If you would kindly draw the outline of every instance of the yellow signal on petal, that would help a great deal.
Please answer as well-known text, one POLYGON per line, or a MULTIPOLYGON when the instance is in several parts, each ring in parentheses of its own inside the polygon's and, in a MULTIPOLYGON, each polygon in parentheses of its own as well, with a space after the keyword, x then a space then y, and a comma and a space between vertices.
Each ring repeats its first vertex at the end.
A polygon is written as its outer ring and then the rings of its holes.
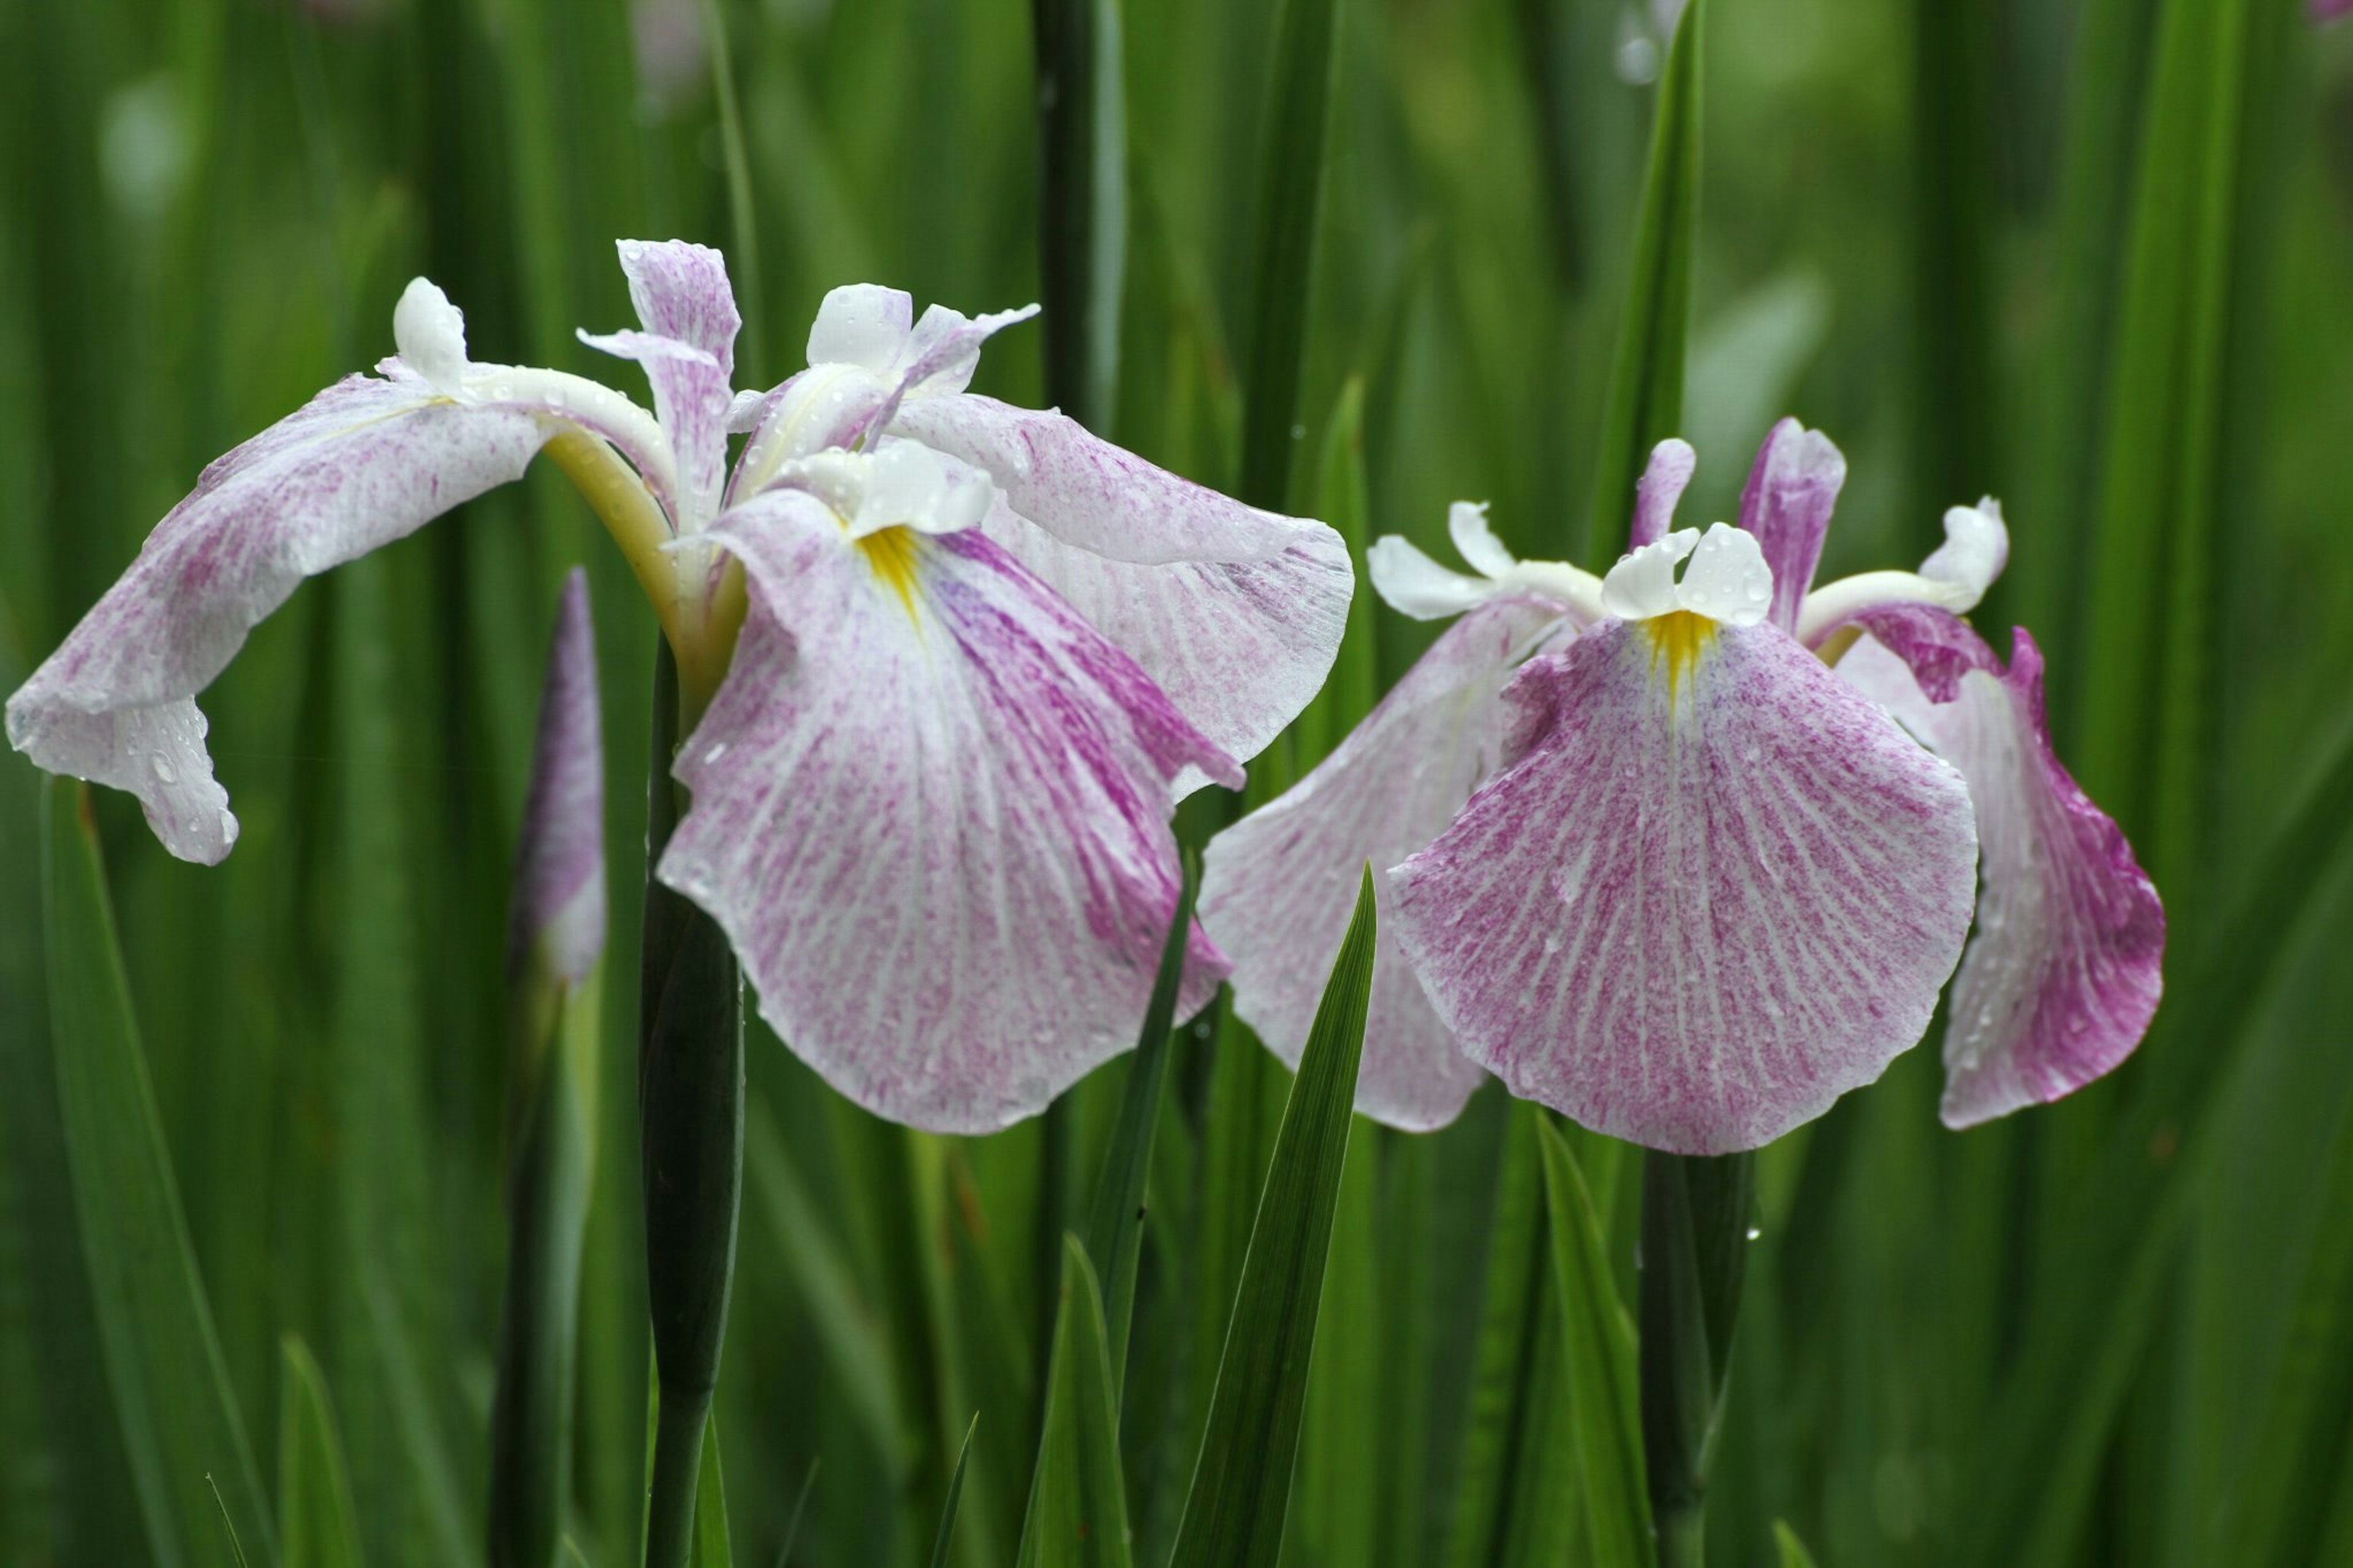
POLYGON ((1672 702, 1684 675, 1694 667, 1702 655, 1714 642, 1717 633, 1717 622, 1689 610, 1676 610, 1638 622, 1651 640, 1651 668, 1655 674, 1663 664, 1672 702))
POLYGON ((892 525, 858 538, 855 542, 879 578, 897 594, 912 619, 915 616, 914 588, 921 542, 917 530, 904 525, 892 525))

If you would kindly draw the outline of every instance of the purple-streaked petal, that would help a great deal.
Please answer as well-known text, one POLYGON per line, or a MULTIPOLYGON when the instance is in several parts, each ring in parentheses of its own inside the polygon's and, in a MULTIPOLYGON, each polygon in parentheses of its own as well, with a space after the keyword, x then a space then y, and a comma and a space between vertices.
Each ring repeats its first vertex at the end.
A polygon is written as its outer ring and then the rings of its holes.
POLYGON ((176 857, 209 864, 221 860, 237 832, 204 745, 205 721, 191 700, 219 674, 256 625, 287 600, 300 581, 389 543, 479 493, 518 478, 554 427, 522 409, 450 402, 395 361, 387 380, 351 375, 206 468, 195 489, 156 526, 133 563, 6 705, 9 742, 47 771, 88 778, 137 795, 157 836, 176 857))
POLYGON ((1627 548, 1630 552, 1659 540, 1666 535, 1677 506, 1695 470, 1696 456, 1692 446, 1679 438, 1670 437, 1656 445, 1645 470, 1637 484, 1635 508, 1627 548))
POLYGON ((1820 1113, 1918 1040, 1962 946, 1975 889, 1975 838, 1964 781, 1777 627, 1712 627, 1700 634, 1673 619, 1603 626, 1526 665, 1505 696, 1520 715, 1506 746, 1529 749, 1475 795, 1449 832, 1394 872, 1391 922, 1434 1005, 1466 1052, 1513 1089, 1603 1132, 1677 1152, 1718 1153, 1757 1147, 1820 1113))
POLYGON ((1838 661, 1837 669, 1921 733, 1910 721, 1918 708, 1905 701, 1900 687, 1912 682, 1931 703, 1950 703, 1957 694, 1962 677, 1973 670, 2000 673, 2000 661, 1980 636, 1962 618, 1935 606, 1916 604, 1894 604, 1871 606, 1830 627, 1819 646, 1825 646, 1841 630, 1852 628, 1865 635, 1901 662, 1902 673, 1894 683, 1879 677, 1869 651, 1861 643, 1838 661))
POLYGON ((2166 921, 2160 899, 2120 830, 2081 790, 2051 749, 2044 705, 2042 655, 2024 628, 2017 629, 2007 672, 1980 643, 1963 658, 1953 652, 1957 638, 1918 635, 1937 612, 1924 611, 1908 626, 1875 626, 1840 660, 1839 672, 1862 689, 1881 695, 1915 732, 1961 770, 1969 786, 1983 851, 1977 928, 1954 984, 1945 1045, 1944 1121, 1958 1129, 2063 1096, 2118 1067, 2142 1039, 2161 996, 2166 921))
MULTIPOLYGON (((1213 838, 1205 855, 1201 917, 1212 938, 1234 957, 1234 1005, 1272 1051, 1295 1068, 1349 919, 1362 869, 1368 860, 1380 875, 1440 834, 1498 760, 1503 717, 1500 694, 1515 663, 1562 614, 1558 606, 1535 598, 1511 596, 1477 606, 1449 628, 1336 750, 1289 792, 1213 838)), ((1357 1109, 1389 1125, 1419 1131, 1451 1122, 1483 1076, 1440 1022, 1394 935, 1385 930, 1377 960, 1356 1097, 1357 1109)))
POLYGON ((586 571, 576 567, 566 577, 542 694, 532 773, 519 842, 509 948, 511 974, 536 958, 544 962, 551 975, 576 985, 593 971, 606 946, 607 920, 604 828, 604 763, 594 637, 586 571))
MULTIPOLYGON (((1139 664, 1190 722, 1225 752, 1245 759, 1261 751, 1317 694, 1329 672, 1345 628, 1354 581, 1345 552, 1300 542, 1270 558, 1245 562, 1182 562, 1150 565, 1107 559, 1064 542, 999 503, 984 519, 985 531, 1139 664)), ((1180 797, 1209 780, 1190 769, 1176 783, 1180 797)))
POLYGON ((672 522, 681 532, 699 531, 719 511, 724 481, 734 339, 741 323, 720 252, 679 241, 654 243, 624 240, 619 245, 622 264, 644 331, 579 336, 591 347, 639 363, 652 389, 658 417, 672 451, 678 489, 672 522))
MULTIPOLYGON (((984 1132, 1036 1112, 1077 1078, 1134 1043, 1179 884, 1169 784, 1187 767, 1238 782, 1239 768, 1187 721, 1138 667, 979 530, 932 536, 898 529, 856 541, 815 496, 778 488, 731 510, 712 534, 745 563, 752 607, 725 683, 674 767, 694 797, 659 866, 661 878, 708 910, 728 933, 777 1033, 838 1089, 881 1116, 942 1132, 984 1132)), ((1197 931, 1181 1005, 1198 1007, 1227 965, 1197 931)))
POLYGON ((1815 575, 1836 501, 1846 477, 1846 461, 1837 447, 1820 432, 1807 430, 1797 419, 1785 417, 1773 427, 1760 448, 1742 496, 1740 525, 1757 537, 1776 584, 1771 620, 1784 631, 1794 631, 1799 608, 1815 575))

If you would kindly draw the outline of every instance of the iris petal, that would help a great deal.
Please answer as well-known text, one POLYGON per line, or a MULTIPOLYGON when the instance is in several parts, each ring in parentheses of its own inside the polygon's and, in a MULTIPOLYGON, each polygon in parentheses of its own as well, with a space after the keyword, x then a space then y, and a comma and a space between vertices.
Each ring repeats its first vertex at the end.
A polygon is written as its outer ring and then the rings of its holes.
MULTIPOLYGON (((1240 768, 1182 717, 1144 670, 979 530, 930 536, 902 528, 854 540, 830 509, 808 494, 777 489, 733 509, 712 535, 742 559, 751 583, 751 610, 725 683, 675 765, 694 797, 660 864, 660 876, 718 919, 759 990, 764 1014, 793 1048, 845 1094, 882 1116, 936 1131, 982 1132, 1035 1113, 1079 1076, 1134 1043, 1179 882, 1169 785, 1187 767, 1234 783, 1240 768)), ((1182 1005, 1200 1006, 1226 968, 1221 954, 1196 932, 1182 1005)))
POLYGON ((1837 500, 1846 476, 1846 461, 1838 447, 1822 433, 1808 430, 1795 418, 1784 418, 1774 426, 1760 448, 1745 488, 1741 506, 1741 526, 1757 537, 1774 576, 1775 589, 1771 618, 1784 632, 1795 630, 1800 605, 1812 584, 1837 500))
MULTIPOLYGON (((1322 984, 1345 931, 1364 865, 1390 868, 1439 836, 1499 759, 1504 716, 1500 692, 1531 642, 1563 618, 1558 606, 1530 597, 1508 597, 1476 607, 1448 629, 1337 750, 1285 795, 1216 837, 1206 852, 1201 908, 1204 925, 1234 959, 1235 1008, 1280 1058, 1296 1067, 1318 1005, 1322 984)), ((1376 965, 1356 1101, 1358 1110, 1389 1125, 1419 1131, 1451 1122, 1484 1074, 1455 1047, 1393 936, 1385 932, 1376 965)))
POLYGON ((1525 666, 1505 698, 1518 711, 1508 769, 1481 788, 1448 832, 1394 872, 1393 923, 1438 1012, 1467 1053, 1514 1089, 1603 1132, 1683 1153, 1718 1153, 1756 1147, 1815 1116, 1919 1039, 1962 947, 1974 892, 1975 836, 1963 780, 1776 626, 1712 626, 1685 648, 1671 636, 1688 616, 1603 626, 1525 666))

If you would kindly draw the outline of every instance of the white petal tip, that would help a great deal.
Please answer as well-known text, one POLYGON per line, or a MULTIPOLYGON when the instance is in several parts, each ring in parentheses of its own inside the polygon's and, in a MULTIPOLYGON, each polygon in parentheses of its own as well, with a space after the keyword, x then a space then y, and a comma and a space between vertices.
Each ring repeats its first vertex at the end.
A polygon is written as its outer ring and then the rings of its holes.
POLYGON ((400 359, 442 395, 454 396, 459 393, 468 361, 463 314, 437 285, 420 276, 409 281, 395 309, 394 324, 396 351, 400 359))

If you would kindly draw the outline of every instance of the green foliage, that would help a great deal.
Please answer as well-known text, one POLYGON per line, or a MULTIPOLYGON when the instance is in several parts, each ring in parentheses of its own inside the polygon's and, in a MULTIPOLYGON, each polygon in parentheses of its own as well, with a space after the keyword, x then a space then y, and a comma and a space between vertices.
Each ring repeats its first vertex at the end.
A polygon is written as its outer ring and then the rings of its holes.
POLYGON ((361 1568, 364 1562, 346 1460, 322 1371, 300 1336, 289 1335, 283 1344, 283 1389, 281 1396, 277 1470, 279 1545, 285 1568, 361 1568))
POLYGON ((1103 1301, 1086 1250, 1074 1237, 1066 1237, 1062 1277, 1037 1463, 1015 1560, 1018 1568, 1124 1568, 1132 1562, 1131 1535, 1119 1455, 1117 1390, 1103 1301))

